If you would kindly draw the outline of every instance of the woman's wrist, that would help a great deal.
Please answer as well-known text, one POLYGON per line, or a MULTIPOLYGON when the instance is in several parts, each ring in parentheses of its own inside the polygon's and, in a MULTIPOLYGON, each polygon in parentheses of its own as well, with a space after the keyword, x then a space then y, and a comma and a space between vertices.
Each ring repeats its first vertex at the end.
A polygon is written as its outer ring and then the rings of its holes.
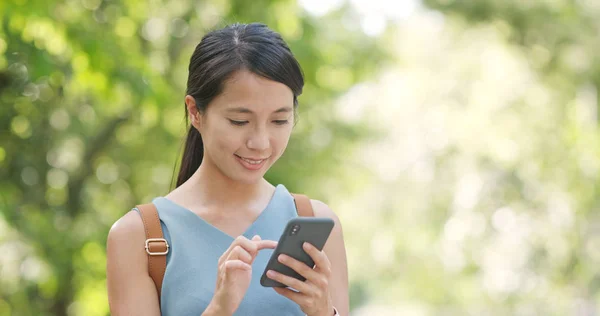
POLYGON ((228 313, 223 307, 213 301, 211 301, 205 310, 202 314, 202 316, 228 316, 232 315, 232 313, 228 313))
MULTIPOLYGON (((340 315, 336 308, 334 306, 330 306, 332 307, 327 309, 327 313, 321 316, 338 316, 340 315)), ((319 315, 321 315, 320 313, 319 315)), ((307 316, 309 316, 308 314, 307 316)))

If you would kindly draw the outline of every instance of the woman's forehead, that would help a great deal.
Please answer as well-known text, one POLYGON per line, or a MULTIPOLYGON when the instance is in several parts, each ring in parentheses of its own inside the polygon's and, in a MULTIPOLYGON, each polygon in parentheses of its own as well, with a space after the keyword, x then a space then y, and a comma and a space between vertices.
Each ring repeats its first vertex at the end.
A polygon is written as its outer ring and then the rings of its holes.
POLYGON ((265 111, 274 112, 288 112, 293 109, 293 93, 289 87, 282 83, 259 76, 248 71, 238 71, 228 80, 224 84, 223 91, 215 100, 224 111, 235 111, 239 113, 253 113, 265 111))
MULTIPOLYGON (((241 106, 231 106, 231 105, 225 108, 225 112, 232 113, 252 114, 256 113, 252 109, 247 107, 241 106)), ((289 113, 293 112, 293 107, 291 106, 284 106, 272 111, 275 113, 289 113)))

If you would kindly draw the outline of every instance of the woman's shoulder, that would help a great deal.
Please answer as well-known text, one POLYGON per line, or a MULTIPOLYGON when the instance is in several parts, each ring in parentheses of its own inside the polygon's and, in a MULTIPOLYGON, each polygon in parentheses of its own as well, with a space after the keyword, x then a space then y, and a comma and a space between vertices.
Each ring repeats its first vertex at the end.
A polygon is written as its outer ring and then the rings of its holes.
MULTIPOLYGON (((145 234, 144 226, 140 215, 135 210, 131 210, 116 221, 110 228, 107 239, 107 251, 113 251, 126 254, 139 247, 144 244, 145 234)), ((133 253, 137 253, 134 250, 133 253)))
POLYGON ((117 237, 123 235, 129 235, 127 236, 136 235, 145 236, 144 231, 143 223, 141 218, 138 212, 134 208, 115 221, 111 227, 109 231, 109 236, 117 237))
POLYGON ((315 218, 316 217, 327 217, 333 219, 336 225, 340 225, 340 222, 339 218, 333 210, 325 203, 319 200, 311 199, 311 204, 313 208, 315 218))

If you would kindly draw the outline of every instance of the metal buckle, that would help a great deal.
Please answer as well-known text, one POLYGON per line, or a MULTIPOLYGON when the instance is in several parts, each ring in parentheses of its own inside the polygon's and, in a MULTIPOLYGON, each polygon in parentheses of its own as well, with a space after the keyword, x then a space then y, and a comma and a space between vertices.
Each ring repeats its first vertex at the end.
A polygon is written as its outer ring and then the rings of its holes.
POLYGON ((150 238, 145 241, 145 247, 147 254, 153 256, 162 255, 166 255, 169 251, 169 245, 166 239, 162 238, 150 238), (166 251, 162 252, 151 252, 149 248, 149 243, 151 242, 164 242, 166 246, 166 251))

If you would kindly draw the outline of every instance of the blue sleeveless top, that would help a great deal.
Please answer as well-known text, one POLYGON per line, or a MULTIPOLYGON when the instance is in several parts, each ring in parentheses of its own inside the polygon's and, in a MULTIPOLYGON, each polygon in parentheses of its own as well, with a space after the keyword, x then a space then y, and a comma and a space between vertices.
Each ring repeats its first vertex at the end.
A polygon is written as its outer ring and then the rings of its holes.
MULTIPOLYGON (((165 238, 170 246, 161 294, 161 315, 166 316, 200 316, 211 301, 215 290, 218 260, 234 239, 189 210, 163 197, 156 197, 152 202, 157 208, 165 238)), ((274 249, 264 249, 259 252, 252 265, 252 278, 249 288, 234 315, 239 316, 251 315, 278 316, 288 316, 305 315, 297 304, 269 288, 263 287, 260 283, 260 278, 274 249)), ((242 235, 249 239, 258 234, 263 239, 278 240, 289 220, 298 216, 293 198, 284 185, 279 184, 267 206, 242 235)))

